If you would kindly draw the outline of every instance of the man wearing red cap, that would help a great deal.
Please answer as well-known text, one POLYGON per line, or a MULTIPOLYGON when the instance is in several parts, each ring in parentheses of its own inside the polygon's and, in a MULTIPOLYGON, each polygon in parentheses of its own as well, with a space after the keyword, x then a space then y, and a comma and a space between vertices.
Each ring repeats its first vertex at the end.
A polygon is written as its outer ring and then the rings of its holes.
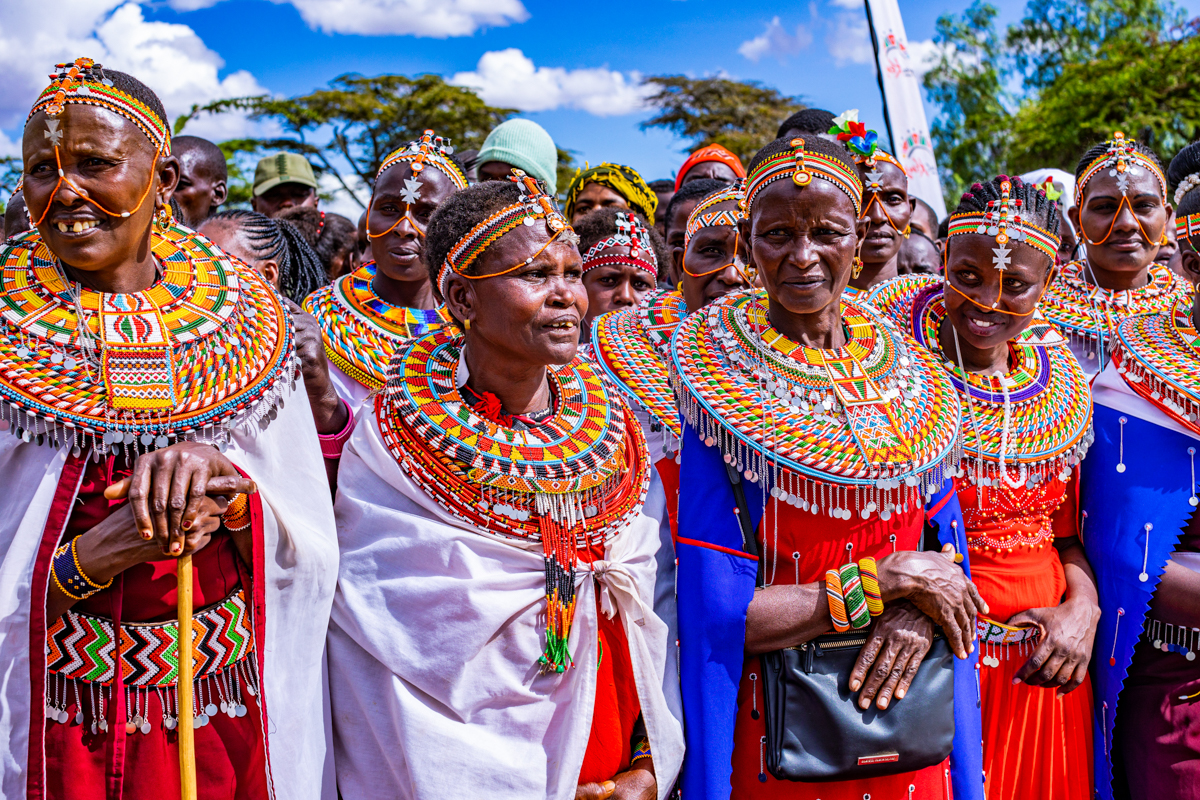
POLYGON ((746 177, 745 170, 739 158, 726 148, 718 144, 710 144, 690 154, 678 172, 675 181, 675 192, 686 182, 701 179, 714 179, 731 184, 746 177))

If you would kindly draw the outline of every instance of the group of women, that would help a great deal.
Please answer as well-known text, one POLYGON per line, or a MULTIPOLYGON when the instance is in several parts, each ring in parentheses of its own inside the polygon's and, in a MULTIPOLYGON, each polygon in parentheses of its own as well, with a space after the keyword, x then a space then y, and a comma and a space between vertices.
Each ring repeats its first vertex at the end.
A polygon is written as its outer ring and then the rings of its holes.
POLYGON ((162 103, 137 79, 82 58, 58 67, 25 124, 23 194, 35 227, 0 250, 0 508, 1 798, 157 798, 180 793, 176 560, 194 555, 193 731, 199 797, 603 798, 1001 798, 1200 797, 1199 536, 1193 526, 1196 440, 1200 439, 1200 311, 1188 281, 1154 262, 1174 212, 1185 275, 1200 281, 1200 144, 1180 152, 1167 175, 1149 149, 1118 134, 1083 155, 1069 219, 1087 257, 1059 264, 1064 210, 1037 187, 1003 174, 972 186, 950 217, 941 276, 896 275, 912 209, 903 166, 841 117, 827 134, 780 137, 692 203, 681 242, 669 250, 654 227, 654 193, 612 201, 628 176, 612 164, 572 188, 566 216, 538 180, 518 168, 475 186, 435 131, 389 155, 377 174, 366 222, 370 260, 295 305, 279 297, 281 254, 234 213, 191 230, 171 219, 170 200, 179 172, 162 103))

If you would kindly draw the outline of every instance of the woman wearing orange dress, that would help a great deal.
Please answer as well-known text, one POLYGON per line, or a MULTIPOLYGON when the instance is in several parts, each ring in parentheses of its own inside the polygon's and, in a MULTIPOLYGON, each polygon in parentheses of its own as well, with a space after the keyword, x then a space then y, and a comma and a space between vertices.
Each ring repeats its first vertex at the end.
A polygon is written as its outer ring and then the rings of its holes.
POLYGON ((1078 539, 1075 468, 1091 440, 1091 395, 1086 378, 1063 336, 1036 312, 1038 300, 1052 276, 1060 222, 1057 205, 1035 187, 1002 175, 966 193, 951 219, 945 282, 931 276, 897 278, 873 290, 869 300, 904 326, 915 339, 933 353, 961 395, 963 407, 963 456, 957 482, 973 579, 991 612, 979 621, 980 685, 987 798, 1088 800, 1092 793, 1092 703, 1088 667, 1099 614, 1096 583, 1078 539))

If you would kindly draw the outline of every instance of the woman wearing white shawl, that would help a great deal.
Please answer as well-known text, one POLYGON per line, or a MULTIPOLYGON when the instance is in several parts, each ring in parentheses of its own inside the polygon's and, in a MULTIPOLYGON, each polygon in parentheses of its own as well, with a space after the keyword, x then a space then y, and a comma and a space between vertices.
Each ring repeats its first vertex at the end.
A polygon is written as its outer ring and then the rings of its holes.
POLYGON ((664 798, 682 763, 682 733, 662 694, 668 645, 666 625, 652 612, 658 525, 641 511, 651 463, 634 416, 589 363, 574 357, 587 302, 574 234, 536 182, 516 170, 511 180, 473 186, 449 198, 430 221, 426 248, 430 263, 441 266, 437 286, 460 325, 411 341, 392 361, 387 385, 342 455, 337 511, 342 563, 329 638, 330 679, 339 788, 345 797, 433 798, 664 798))
POLYGON ((80 58, 63 66, 33 107, 23 141, 24 193, 36 227, 0 248, 0 513, 0 797, 86 800, 178 797, 175 589, 175 557, 194 553, 196 749, 200 797, 334 798, 322 675, 324 634, 337 571, 332 509, 305 393, 293 391, 297 365, 292 326, 277 294, 252 270, 170 219, 168 201, 180 174, 161 102, 138 80, 80 58))

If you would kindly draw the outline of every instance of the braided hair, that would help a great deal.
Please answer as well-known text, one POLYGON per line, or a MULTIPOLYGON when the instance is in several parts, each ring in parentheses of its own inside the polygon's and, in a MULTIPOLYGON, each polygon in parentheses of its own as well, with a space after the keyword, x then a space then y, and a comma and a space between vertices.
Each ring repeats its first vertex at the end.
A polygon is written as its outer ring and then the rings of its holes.
MULTIPOLYGON (((973 184, 968 192, 964 193, 952 215, 971 213, 987 213, 989 202, 998 202, 1002 199, 1000 186, 1003 181, 1010 181, 1010 199, 1021 201, 1021 218, 1050 233, 1057 239, 1061 239, 1061 211, 1059 202, 1049 199, 1045 191, 1025 182, 1021 178, 998 175, 987 182, 973 184)), ((948 253, 949 239, 946 248, 948 253)))
POLYGON ((335 258, 340 255, 347 255, 357 244, 357 225, 345 217, 335 213, 322 211, 310 206, 298 206, 281 211, 276 219, 285 220, 295 226, 307 242, 314 250, 326 272, 332 277, 332 265, 335 258))
MULTIPOLYGON (((1084 153, 1077 165, 1075 172, 1075 179, 1077 183, 1091 164, 1097 159, 1105 155, 1109 149, 1109 141, 1096 143, 1084 153)), ((1125 140, 1132 146, 1134 151, 1144 156, 1162 170, 1161 160, 1149 147, 1137 140, 1125 140)), ((1081 204, 1082 198, 1076 197, 1076 205, 1081 204)))
POLYGON ((317 254, 309 245, 296 227, 287 221, 274 219, 257 212, 241 209, 231 209, 218 212, 210 217, 208 221, 222 221, 236 226, 242 233, 248 246, 258 258, 277 261, 279 268, 281 293, 299 304, 309 295, 329 281, 317 254))

